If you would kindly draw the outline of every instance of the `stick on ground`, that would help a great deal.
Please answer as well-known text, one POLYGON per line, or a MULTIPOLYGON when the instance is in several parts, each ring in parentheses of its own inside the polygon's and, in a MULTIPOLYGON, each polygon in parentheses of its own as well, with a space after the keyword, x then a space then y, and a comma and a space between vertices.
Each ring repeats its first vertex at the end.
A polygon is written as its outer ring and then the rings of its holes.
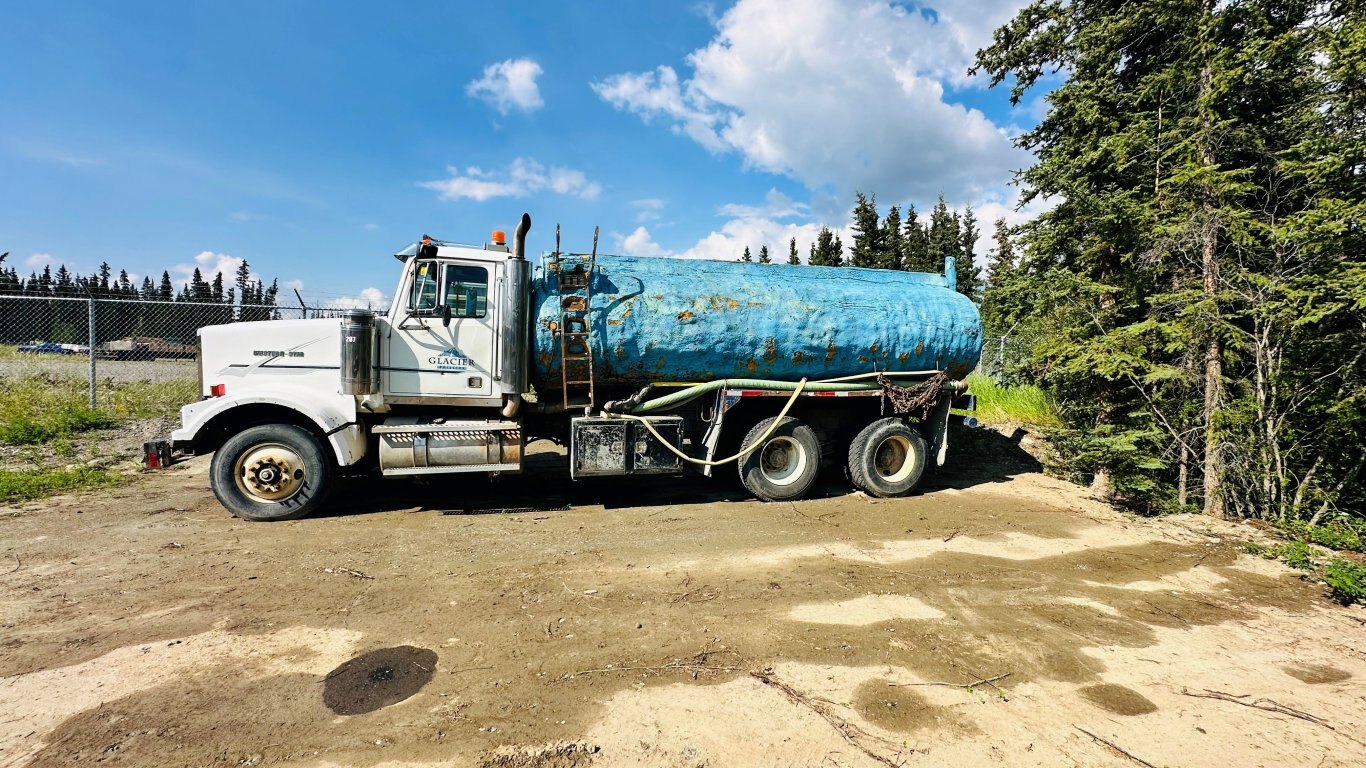
POLYGON ((1128 758, 1133 761, 1148 768, 1158 768, 1151 763, 1138 757, 1127 751, 1117 745, 1078 726, 1074 725, 1074 728, 1101 744, 1128 758))
POLYGON ((938 681, 903 683, 887 683, 888 687, 932 686, 939 686, 966 689, 970 689, 980 685, 990 684, 1010 676, 1014 673, 1008 672, 988 678, 981 678, 965 684, 960 684, 938 681))
POLYGON ((829 723, 849 744, 876 761, 892 768, 900 768, 900 764, 870 749, 858 739, 874 738, 856 726, 843 720, 807 695, 774 677, 767 671, 757 671, 751 670, 750 675, 764 684, 779 689, 791 702, 810 709, 829 723))

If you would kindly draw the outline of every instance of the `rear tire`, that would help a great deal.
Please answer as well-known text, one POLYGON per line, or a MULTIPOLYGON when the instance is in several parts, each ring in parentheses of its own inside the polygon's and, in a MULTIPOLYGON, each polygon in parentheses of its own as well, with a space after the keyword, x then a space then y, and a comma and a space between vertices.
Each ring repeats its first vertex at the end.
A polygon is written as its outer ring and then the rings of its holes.
MULTIPOLYGON (((803 421, 785 416, 762 446, 745 456, 738 464, 741 483, 756 497, 765 501, 789 501, 804 497, 815 484, 821 463, 820 443, 814 430, 803 421)), ((775 421, 776 416, 761 421, 752 428, 743 441, 742 449, 749 447, 764 434, 775 421)))
POLYGON ((213 456, 210 473, 212 489, 219 502, 237 517, 251 521, 275 521, 299 519, 319 509, 325 502, 333 486, 336 472, 322 442, 311 432, 301 427, 288 424, 269 424, 249 428, 228 439, 213 456))
POLYGON ((900 419, 889 418, 874 421, 858 433, 850 445, 847 467, 848 475, 854 486, 875 497, 888 498, 903 496, 911 492, 923 476, 928 450, 924 437, 900 419))

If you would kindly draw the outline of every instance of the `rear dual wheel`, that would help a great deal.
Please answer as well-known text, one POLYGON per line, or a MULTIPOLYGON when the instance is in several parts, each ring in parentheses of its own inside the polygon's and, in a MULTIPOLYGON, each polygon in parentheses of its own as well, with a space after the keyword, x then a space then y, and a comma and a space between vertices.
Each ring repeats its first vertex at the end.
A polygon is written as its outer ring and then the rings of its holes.
POLYGON ((764 501, 791 501, 805 496, 815 484, 821 463, 820 443, 814 430, 802 420, 784 416, 781 421, 774 417, 762 420, 751 429, 742 443, 742 449, 750 447, 763 437, 763 444, 739 460, 739 472, 742 483, 753 495, 764 501), (772 432, 765 437, 772 426, 772 432))
POLYGON ((847 467, 850 479, 855 486, 872 496, 888 498, 906 495, 917 485, 924 473, 928 450, 924 438, 904 421, 895 417, 875 421, 859 432, 850 445, 847 467))

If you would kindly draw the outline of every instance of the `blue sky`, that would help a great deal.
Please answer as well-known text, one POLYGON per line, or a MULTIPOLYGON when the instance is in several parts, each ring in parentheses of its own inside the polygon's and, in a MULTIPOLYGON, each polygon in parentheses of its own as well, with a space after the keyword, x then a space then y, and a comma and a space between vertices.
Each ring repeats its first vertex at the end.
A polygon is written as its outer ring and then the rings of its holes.
POLYGON ((625 3, 5 3, 0 28, 0 247, 23 272, 63 262, 84 273, 104 261, 138 274, 232 271, 240 259, 313 297, 389 295, 395 274, 391 253, 424 233, 462 242, 482 242, 492 228, 509 229, 524 209, 533 215, 532 252, 551 249, 555 223, 563 225, 566 248, 587 249, 595 223, 602 226, 604 251, 733 259, 745 245, 782 250, 794 235, 804 252, 818 226, 845 227, 855 188, 926 210, 940 191, 955 205, 974 204, 985 221, 1002 214, 1018 221, 1009 171, 1029 161, 1008 138, 1037 119, 1037 104, 1011 109, 1005 92, 965 76, 972 54, 1019 3, 944 3, 935 8, 850 0, 743 0, 733 4, 625 3))

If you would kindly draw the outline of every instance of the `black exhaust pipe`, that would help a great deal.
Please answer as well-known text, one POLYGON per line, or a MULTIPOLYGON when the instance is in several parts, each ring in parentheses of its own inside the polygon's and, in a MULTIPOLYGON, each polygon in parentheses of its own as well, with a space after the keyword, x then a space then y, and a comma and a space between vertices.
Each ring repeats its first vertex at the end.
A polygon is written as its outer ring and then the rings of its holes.
POLYGON ((518 225, 514 235, 513 254, 513 258, 520 259, 525 259, 525 237, 531 227, 531 219, 528 213, 524 213, 518 225))

